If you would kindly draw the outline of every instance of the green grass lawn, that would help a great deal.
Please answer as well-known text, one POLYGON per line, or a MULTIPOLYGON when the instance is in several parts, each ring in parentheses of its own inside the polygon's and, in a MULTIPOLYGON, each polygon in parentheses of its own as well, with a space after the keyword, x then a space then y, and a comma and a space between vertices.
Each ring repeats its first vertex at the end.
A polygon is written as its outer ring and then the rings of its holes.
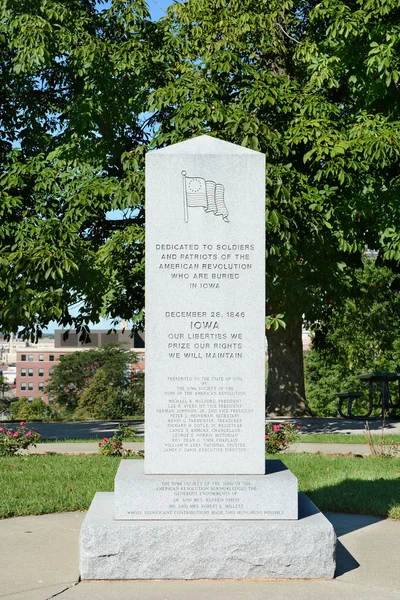
MULTIPOLYGON (((352 444, 363 444, 367 442, 364 434, 355 434, 333 433, 328 434, 318 433, 312 433, 310 434, 301 434, 299 437, 299 443, 332 443, 345 444, 343 443, 352 444)), ((397 443, 400 444, 400 434, 389 434, 383 436, 385 444, 397 443)), ((373 435, 375 443, 379 443, 381 439, 381 435, 378 433, 373 435)))
MULTIPOLYGON (((0 477, 1 481, 0 510, 0 518, 15 516, 81 510, 87 510, 96 491, 113 491, 114 477, 121 459, 117 457, 106 457, 99 454, 86 456, 53 455, 49 456, 37 455, 13 457, 0 457, 0 477)), ((400 519, 400 459, 394 458, 321 456, 309 454, 286 454, 279 457, 298 478, 300 491, 305 491, 321 510, 372 515, 400 519)))
POLYGON ((327 511, 380 516, 400 520, 400 458, 372 457, 365 457, 300 454, 287 454, 278 456, 297 477, 299 482, 299 490, 305 492, 322 511, 327 511))

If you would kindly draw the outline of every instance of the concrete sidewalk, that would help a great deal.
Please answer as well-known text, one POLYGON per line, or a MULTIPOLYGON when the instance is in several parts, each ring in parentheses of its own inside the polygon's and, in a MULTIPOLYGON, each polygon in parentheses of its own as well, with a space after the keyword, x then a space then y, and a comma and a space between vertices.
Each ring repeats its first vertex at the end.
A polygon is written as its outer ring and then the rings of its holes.
MULTIPOLYGON (((75 443, 71 442, 65 442, 61 443, 40 443, 26 451, 22 451, 21 454, 97 454, 99 451, 98 443, 88 442, 79 442, 75 443)), ((123 444, 124 448, 134 451, 144 450, 144 442, 124 442, 123 444)))
MULTIPOLYGON (((333 444, 299 443, 289 447, 285 452, 294 453, 315 453, 338 454, 348 454, 367 455, 371 454, 370 450, 367 444, 333 444)), ((39 444, 34 448, 22 452, 22 454, 96 454, 99 450, 98 443, 86 442, 79 443, 65 442, 63 443, 53 443, 39 444)), ((124 447, 133 451, 144 450, 144 442, 124 442, 124 447)))
POLYGON ((339 600, 351 598, 355 600, 398 600, 400 596, 398 567, 400 552, 400 522, 356 515, 330 514, 326 515, 333 524, 338 536, 336 579, 329 581, 231 581, 151 581, 79 582, 78 553, 79 531, 85 514, 75 512, 31 517, 19 517, 0 521, 0 555, 2 559, 2 568, 0 572, 0 599, 5 600, 48 600, 55 597, 67 600, 278 600, 339 600))

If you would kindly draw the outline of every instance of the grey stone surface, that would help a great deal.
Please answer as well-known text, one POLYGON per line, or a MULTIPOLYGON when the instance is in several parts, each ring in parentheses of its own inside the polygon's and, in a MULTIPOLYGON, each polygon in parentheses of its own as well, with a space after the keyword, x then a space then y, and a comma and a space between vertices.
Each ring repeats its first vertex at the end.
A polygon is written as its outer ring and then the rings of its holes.
POLYGON ((302 516, 297 520, 297 479, 287 470, 275 466, 275 471, 265 474, 265 338, 265 155, 207 136, 202 136, 146 155, 146 403, 144 471, 142 463, 123 463, 116 478, 116 494, 96 494, 81 530, 80 547, 81 578, 85 580, 160 579, 333 578, 335 567, 335 534, 330 524, 306 497, 302 497, 302 516))
POLYGON ((289 446, 284 452, 287 453, 314 453, 318 452, 330 454, 353 454, 367 456, 371 455, 371 451, 367 443, 363 444, 338 444, 334 443, 330 444, 300 443, 289 446))
MULTIPOLYGON (((337 454, 355 454, 370 455, 371 452, 367 444, 335 444, 299 443, 290 446, 284 453, 314 453, 337 454)), ((49 444, 38 444, 36 447, 21 451, 20 454, 44 454, 48 453, 69 454, 98 454, 98 443, 53 443, 49 444)), ((144 449, 144 442, 124 442, 124 448, 136 451, 144 449)))
POLYGON ((115 511, 114 515, 116 519, 164 519, 168 520, 185 519, 195 520, 200 519, 228 519, 232 520, 255 519, 298 519, 298 491, 297 478, 278 460, 266 461, 266 475, 231 476, 144 475, 143 461, 122 460, 115 479, 115 511))
POLYGON ((146 154, 146 398, 145 473, 153 474, 264 474, 265 338, 265 155, 206 135, 146 154))
POLYGON ((23 598, 31 600, 43 600, 59 593, 78 582, 79 577, 78 548, 77 541, 82 521, 82 515, 78 513, 63 513, 28 517, 20 517, 0 520, 0 555, 1 559, 0 580, 0 598, 13 600, 23 598))
POLYGON ((217 579, 232 578, 236 579, 255 578, 333 578, 335 569, 335 549, 336 537, 332 526, 305 495, 299 495, 299 520, 291 521, 276 520, 272 521, 119 521, 113 520, 113 508, 114 498, 112 493, 97 493, 82 526, 80 537, 80 567, 82 580, 101 579, 217 579))
MULTIPOLYGON (((194 580, 190 581, 166 581, 84 582, 63 594, 62 600, 143 600, 378 600, 398 600, 399 596, 398 589, 384 589, 376 587, 371 580, 371 587, 361 584, 356 585, 346 582, 320 580, 304 581, 293 580, 279 581, 237 581, 194 580)), ((30 600, 30 598, 17 598, 14 600, 30 600)))
POLYGON ((86 513, 70 513, 0 519, 0 555, 2 559, 2 567, 0 571, 0 597, 5 600, 47 600, 58 593, 57 599, 74 600, 334 600, 342 599, 361 600, 394 600, 399 598, 399 578, 397 558, 400 554, 400 521, 357 515, 327 513, 327 517, 333 525, 338 536, 337 555, 337 571, 334 579, 325 581, 317 580, 304 581, 294 580, 262 581, 246 580, 187 580, 85 581, 74 586, 78 577, 78 544, 79 530, 86 513))

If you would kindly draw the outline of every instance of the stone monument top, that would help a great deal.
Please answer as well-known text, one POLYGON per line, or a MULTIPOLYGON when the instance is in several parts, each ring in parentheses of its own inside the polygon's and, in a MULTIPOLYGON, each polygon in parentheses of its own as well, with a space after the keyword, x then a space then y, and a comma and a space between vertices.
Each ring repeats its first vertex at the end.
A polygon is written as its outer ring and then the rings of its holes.
POLYGON ((265 474, 265 444, 264 435, 265 399, 265 156, 261 153, 204 135, 148 154, 146 160, 146 399, 145 432, 145 473, 153 474, 265 474))
POLYGON ((263 155, 251 149, 218 139, 218 138, 204 134, 184 141, 173 144, 167 147, 156 150, 148 154, 148 156, 152 156, 155 154, 178 154, 176 155, 204 154, 208 155, 221 154, 255 154, 262 157, 263 155))

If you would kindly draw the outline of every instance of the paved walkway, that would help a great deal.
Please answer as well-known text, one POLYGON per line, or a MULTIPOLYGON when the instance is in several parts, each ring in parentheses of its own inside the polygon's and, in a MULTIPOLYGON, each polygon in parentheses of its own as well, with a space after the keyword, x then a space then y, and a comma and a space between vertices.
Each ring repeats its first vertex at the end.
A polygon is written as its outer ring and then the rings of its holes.
MULTIPOLYGON (((326 444, 304 443, 299 443, 289 447, 287 452, 304 453, 348 454, 369 455, 370 451, 367 444, 326 444)), ((39 444, 35 447, 23 452, 25 454, 49 454, 53 453, 62 454, 96 454, 99 450, 98 443, 86 442, 88 443, 73 443, 66 442, 64 443, 53 443, 39 444)), ((144 442, 124 442, 124 447, 135 451, 144 450, 144 442)))
MULTIPOLYGON (((90 421, 84 422, 28 423, 29 425, 37 429, 42 436, 50 440, 67 439, 95 439, 112 436, 120 424, 134 426, 138 435, 144 435, 144 421, 90 421)), ((356 421, 337 418, 282 418, 269 421, 272 422, 281 422, 286 421, 294 423, 301 426, 303 433, 356 433, 360 434, 364 431, 365 421, 356 421)), ((385 424, 384 432, 390 434, 400 434, 400 420, 387 420, 385 424)), ((382 426, 382 420, 369 422, 371 431, 380 431, 382 426)))
MULTIPOLYGON (((54 453, 59 454, 97 454, 99 451, 98 443, 88 442, 77 443, 69 442, 63 443, 47 443, 37 444, 37 446, 26 451, 22 451, 23 454, 50 454, 54 453)), ((144 442, 124 442, 123 446, 134 451, 144 450, 144 442)))
POLYGON ((336 579, 328 581, 212 581, 147 581, 85 582, 79 583, 78 550, 78 537, 84 514, 75 512, 31 517, 18 517, 0 521, 0 552, 2 567, 0 571, 0 600, 48 600, 55 597, 61 600, 292 600, 399 600, 400 522, 356 515, 330 514, 326 515, 333 524, 338 536, 336 579))

